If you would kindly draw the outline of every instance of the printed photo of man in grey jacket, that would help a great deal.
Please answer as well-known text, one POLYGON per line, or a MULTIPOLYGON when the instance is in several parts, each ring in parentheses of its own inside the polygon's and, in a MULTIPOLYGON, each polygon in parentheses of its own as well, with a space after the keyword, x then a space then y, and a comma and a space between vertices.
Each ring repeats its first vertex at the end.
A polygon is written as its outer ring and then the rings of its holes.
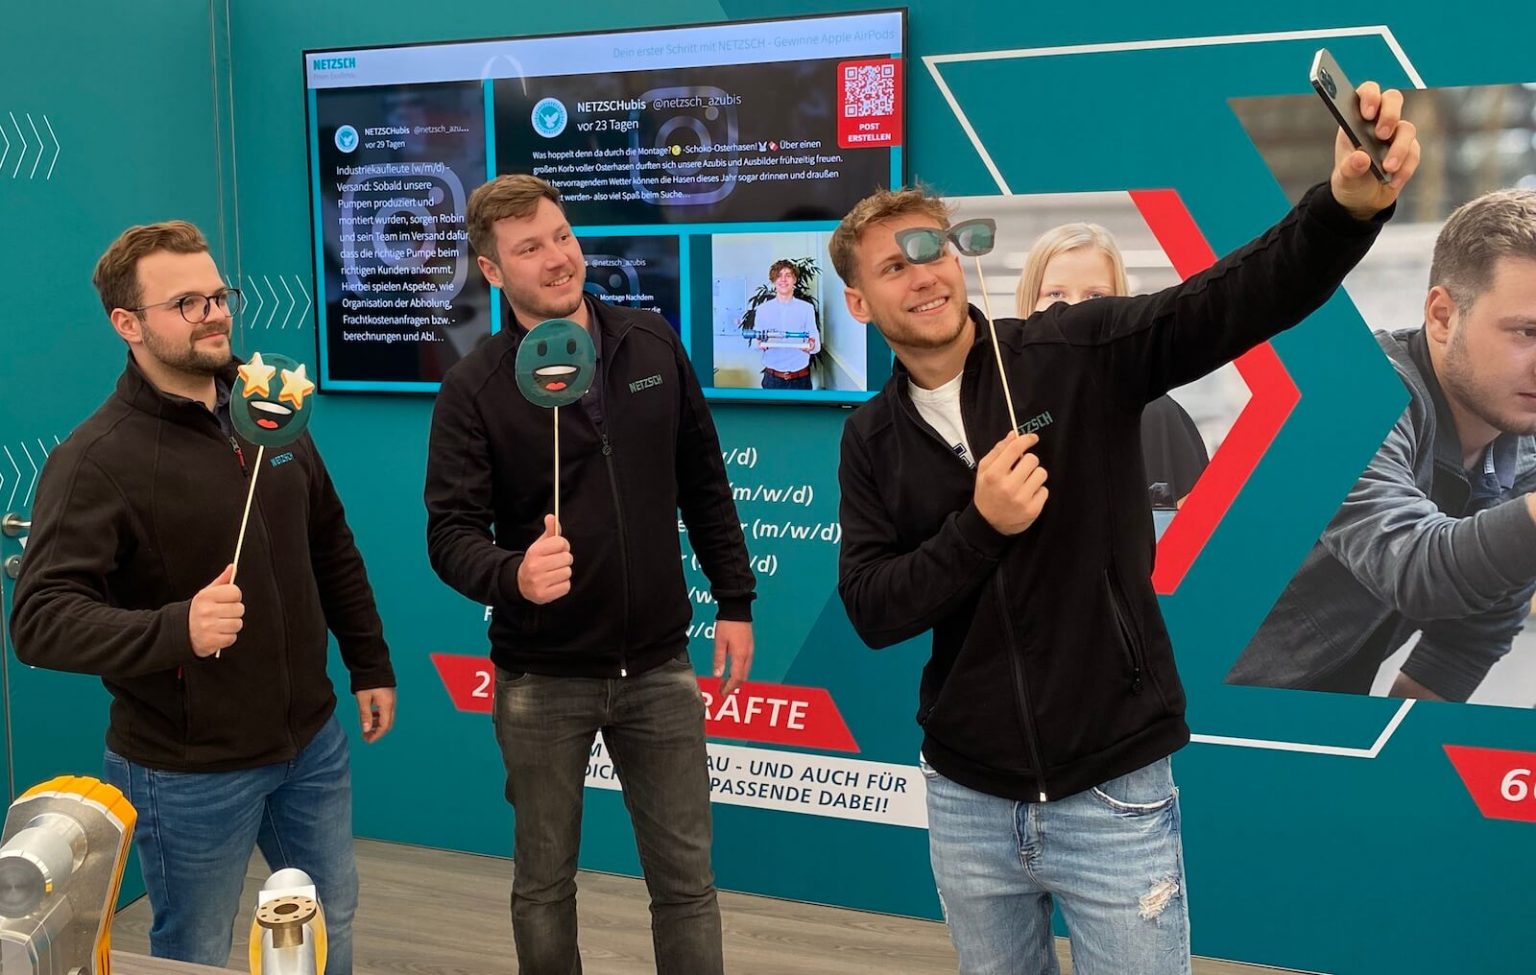
MULTIPOLYGON (((1536 588, 1536 361, 1536 189, 1487 192, 1453 211, 1436 238, 1421 327, 1374 333, 1410 395, 1410 403, 1229 674, 1228 683, 1367 694, 1386 660, 1418 636, 1388 687, 1392 696, 1467 701, 1510 650, 1529 617, 1536 588)), ((1524 703, 1536 706, 1536 683, 1523 689, 1524 703)))

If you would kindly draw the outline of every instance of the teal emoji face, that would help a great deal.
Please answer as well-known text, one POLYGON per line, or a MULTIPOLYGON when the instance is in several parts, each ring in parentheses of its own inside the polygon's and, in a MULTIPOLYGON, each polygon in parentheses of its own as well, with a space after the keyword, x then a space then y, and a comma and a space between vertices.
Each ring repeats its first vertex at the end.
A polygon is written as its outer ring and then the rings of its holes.
POLYGON ((259 352, 253 354, 248 362, 239 367, 238 378, 230 396, 230 417, 235 430, 249 442, 266 447, 279 447, 296 440, 306 429, 314 412, 315 384, 307 378, 306 366, 282 355, 272 354, 264 356, 259 352))
POLYGON ((567 319, 551 319, 537 325, 523 338, 516 355, 515 374, 519 388, 528 400, 538 406, 549 408, 570 405, 578 401, 589 389, 595 375, 596 351, 589 333, 578 324, 567 319))

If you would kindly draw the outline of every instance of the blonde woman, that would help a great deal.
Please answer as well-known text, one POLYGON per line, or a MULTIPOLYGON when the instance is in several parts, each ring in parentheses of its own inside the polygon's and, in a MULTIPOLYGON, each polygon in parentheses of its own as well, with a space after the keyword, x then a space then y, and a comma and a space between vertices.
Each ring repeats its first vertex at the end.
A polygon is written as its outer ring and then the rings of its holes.
MULTIPOLYGON (((1017 289, 1018 317, 1024 318, 1061 300, 1070 304, 1107 297, 1128 296, 1129 288, 1123 257, 1114 237, 1104 227, 1089 223, 1069 223, 1046 231, 1033 245, 1026 260, 1017 289)), ((1148 404, 1142 413, 1142 442, 1150 502, 1155 509, 1172 509, 1181 503, 1209 462, 1205 445, 1192 418, 1167 394, 1148 404)))

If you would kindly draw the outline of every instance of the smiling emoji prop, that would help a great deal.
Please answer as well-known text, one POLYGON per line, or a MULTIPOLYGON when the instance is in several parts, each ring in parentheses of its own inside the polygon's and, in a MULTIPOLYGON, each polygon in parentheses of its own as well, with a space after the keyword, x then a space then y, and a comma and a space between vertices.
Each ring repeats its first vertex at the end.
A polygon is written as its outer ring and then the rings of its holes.
POLYGON ((578 324, 567 319, 549 319, 532 328, 521 342, 516 355, 515 374, 518 387, 528 400, 538 406, 552 408, 574 404, 588 391, 595 376, 596 351, 589 333, 578 324))
POLYGON ((306 429, 314 412, 315 385, 306 375, 306 366, 284 356, 275 354, 264 355, 258 352, 238 369, 238 379, 231 396, 230 413, 235 430, 249 442, 265 447, 279 447, 296 440, 306 429))

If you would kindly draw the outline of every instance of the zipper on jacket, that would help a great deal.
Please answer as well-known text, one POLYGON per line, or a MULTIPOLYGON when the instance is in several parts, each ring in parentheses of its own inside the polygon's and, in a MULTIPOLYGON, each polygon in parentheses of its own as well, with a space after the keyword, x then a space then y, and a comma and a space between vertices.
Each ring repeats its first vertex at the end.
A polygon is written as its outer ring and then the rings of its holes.
MULTIPOLYGON (((605 422, 599 425, 583 407, 582 412, 600 436, 601 450, 608 475, 617 523, 622 575, 623 636, 619 648, 620 678, 627 678, 627 648, 625 643, 630 629, 630 569, 627 533, 613 457, 614 450, 606 430, 607 404, 613 401, 606 396, 607 389, 600 388, 598 394, 603 398, 602 407, 605 422)), ((605 336, 603 373, 604 383, 613 381, 618 350, 629 333, 629 328, 625 328, 614 334, 605 336)), ((595 299, 584 299, 587 303, 591 328, 601 328, 600 309, 608 306, 595 299)))
MULTIPOLYGON (((602 453, 607 470, 615 509, 621 561, 623 608, 622 620, 626 637, 629 631, 630 579, 627 535, 613 458, 613 449, 606 432, 599 431, 602 453)), ((621 639, 620 648, 620 678, 627 677, 627 661, 625 644, 621 639)))
MULTIPOLYGON (((953 458, 968 470, 974 474, 976 468, 966 462, 964 458, 954 452, 953 445, 949 443, 932 428, 917 412, 916 407, 908 400, 898 396, 899 407, 909 412, 909 419, 913 420, 920 431, 930 439, 943 445, 946 454, 953 458)), ((962 406, 962 429, 965 428, 963 405, 962 406)), ((966 435, 970 437, 967 430, 966 435)))
MULTIPOLYGON (((294 679, 293 655, 295 646, 289 623, 289 618, 284 615, 283 638, 284 652, 276 657, 281 663, 287 694, 286 698, 287 710, 286 733, 295 760, 301 750, 295 734, 294 706, 296 698, 294 679)), ((263 517, 261 524, 262 536, 269 552, 276 551, 269 526, 263 517)), ((275 561, 269 560, 270 572, 274 588, 281 599, 282 585, 276 567, 275 561)))
POLYGON ((1025 740, 1036 772, 1036 783, 1039 802, 1048 801, 1045 777, 1045 768, 1038 745, 1039 737, 1035 727, 1033 712, 1030 706, 1020 649, 1017 644, 1002 569, 1000 565, 996 571, 997 585, 996 589, 1007 643, 1008 657, 1015 683, 1016 703, 1020 709, 1025 740))
MULTIPOLYGON (((996 591, 1008 646, 1008 655, 1016 692, 1015 702, 1018 707, 1026 746, 1036 772, 1036 788, 1039 802, 1048 802, 1044 768, 1028 696, 1022 662, 1014 631, 1004 582, 1002 565, 1000 563, 995 574, 997 582, 996 591)), ((951 445, 917 414, 916 408, 907 398, 898 396, 898 402, 925 435, 944 446, 946 452, 975 476, 976 467, 966 463, 965 459, 954 452, 951 445)), ((970 434, 965 414, 965 399, 961 397, 961 425, 968 439, 970 434)))
POLYGON ((1135 640, 1111 577, 1109 569, 1104 569, 1104 578, 1111 607, 1132 671, 1132 681, 1131 688, 1133 693, 1140 694, 1143 689, 1143 674, 1138 646, 1135 640))
MULTIPOLYGON (((283 672, 283 682, 286 687, 287 717, 284 729, 291 749, 296 757, 300 750, 294 732, 294 718, 293 711, 295 696, 291 655, 293 650, 293 644, 288 627, 288 620, 284 616, 283 641, 284 649, 282 654, 276 655, 283 672)), ((250 478, 250 471, 242 448, 237 439, 231 435, 228 440, 239 463, 243 475, 250 478)), ((259 519, 262 536, 268 552, 275 551, 269 527, 264 519, 259 519)), ((282 588, 274 564, 270 569, 274 586, 280 595, 282 588)))

